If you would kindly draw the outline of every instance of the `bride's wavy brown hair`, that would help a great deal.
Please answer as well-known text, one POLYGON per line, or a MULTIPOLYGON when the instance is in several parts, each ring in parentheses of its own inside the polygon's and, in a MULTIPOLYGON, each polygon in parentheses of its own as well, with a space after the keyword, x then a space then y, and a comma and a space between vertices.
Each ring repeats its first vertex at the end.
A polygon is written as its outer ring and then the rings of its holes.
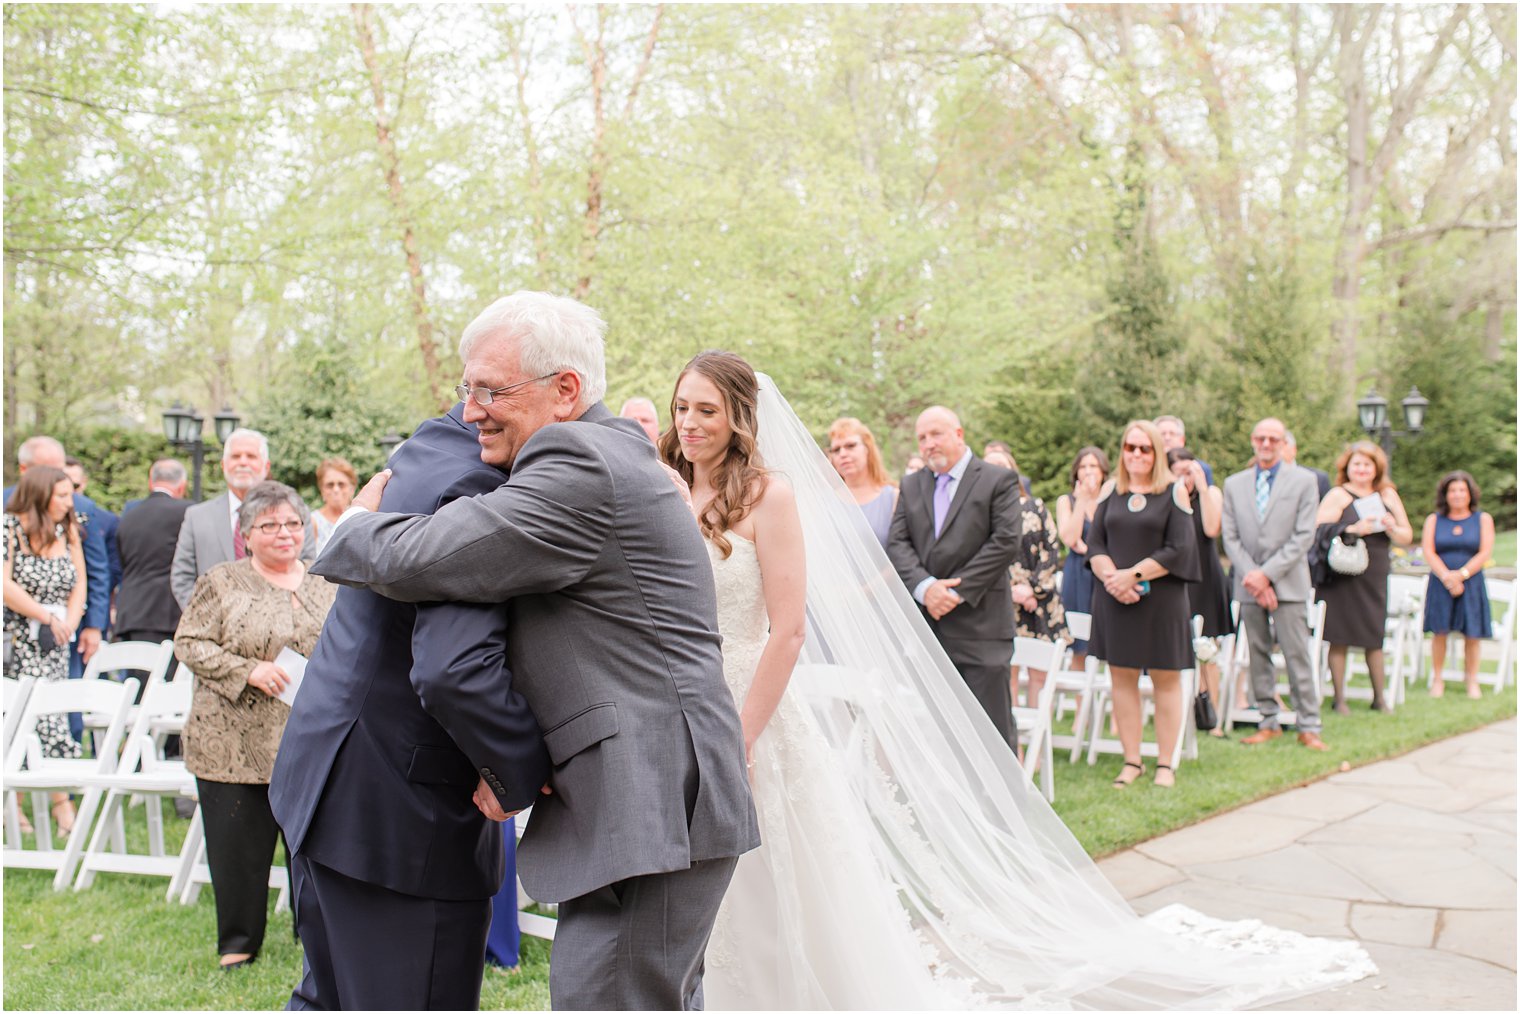
MULTIPOLYGON (((676 389, 688 373, 695 372, 712 382, 719 390, 732 435, 728 449, 713 471, 712 480, 716 494, 698 518, 701 533, 717 547, 726 560, 733 550, 725 532, 750 513, 763 491, 766 472, 756 446, 758 383, 754 370, 741 356, 725 351, 709 350, 698 354, 686 364, 676 382, 676 389)), ((673 392, 670 404, 671 425, 659 439, 661 458, 690 484, 694 481, 694 468, 681 452, 675 410, 676 398, 673 392)))

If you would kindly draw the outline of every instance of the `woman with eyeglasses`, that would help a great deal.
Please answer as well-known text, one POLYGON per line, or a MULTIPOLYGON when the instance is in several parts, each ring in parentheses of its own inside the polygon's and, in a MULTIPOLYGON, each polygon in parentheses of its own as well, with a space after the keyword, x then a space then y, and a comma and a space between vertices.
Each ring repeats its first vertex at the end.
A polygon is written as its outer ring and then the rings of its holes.
POLYGON ((268 784, 290 707, 279 698, 292 677, 274 661, 284 647, 309 658, 335 596, 336 587, 308 572, 300 558, 310 511, 294 489, 278 482, 264 481, 247 491, 237 519, 248 549, 247 558, 217 565, 199 578, 176 633, 174 652, 195 677, 192 705, 183 734, 184 763, 196 780, 216 907, 221 968, 226 971, 253 962, 262 946, 266 925, 268 877, 279 832, 268 802, 268 784))
POLYGON ((1140 757, 1143 715, 1139 684, 1141 670, 1147 671, 1154 688, 1158 756, 1155 785, 1168 788, 1176 783, 1171 763, 1181 728, 1184 704, 1179 671, 1194 666, 1187 582, 1199 580, 1198 550, 1189 496, 1181 484, 1174 483, 1159 431, 1149 420, 1135 420, 1124 429, 1115 480, 1106 487, 1094 512, 1088 543, 1088 563, 1099 586, 1093 591, 1090 654, 1109 663, 1114 716, 1123 751, 1123 765, 1113 785, 1124 789, 1146 773, 1140 757))
POLYGON ((351 505, 358 487, 356 471, 348 461, 341 457, 332 457, 323 460, 316 468, 316 477, 323 504, 312 516, 318 552, 334 530, 338 520, 351 505))

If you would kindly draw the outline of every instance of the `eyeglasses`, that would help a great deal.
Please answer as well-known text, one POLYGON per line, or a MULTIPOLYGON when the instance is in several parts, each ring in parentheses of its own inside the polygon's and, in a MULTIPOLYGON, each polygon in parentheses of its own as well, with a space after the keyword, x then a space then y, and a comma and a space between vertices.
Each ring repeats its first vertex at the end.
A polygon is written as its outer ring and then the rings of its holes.
POLYGON ((552 373, 496 389, 490 389, 482 386, 468 387, 464 384, 458 385, 453 389, 457 397, 462 401, 474 400, 480 407, 487 407, 491 405, 495 397, 511 391, 517 388, 553 377, 556 373, 552 373))
POLYGON ((1144 445, 1132 444, 1127 442, 1122 445, 1124 452, 1128 453, 1150 455, 1154 455, 1154 447, 1148 444, 1144 445))
POLYGON ((1259 436, 1253 435, 1251 438, 1252 442, 1258 444, 1270 445, 1284 442, 1283 438, 1271 435, 1259 436))
POLYGON ((288 521, 276 522, 266 522, 251 526, 266 536, 272 536, 281 531, 287 531, 293 533, 300 531, 304 528, 304 523, 297 519, 288 521))

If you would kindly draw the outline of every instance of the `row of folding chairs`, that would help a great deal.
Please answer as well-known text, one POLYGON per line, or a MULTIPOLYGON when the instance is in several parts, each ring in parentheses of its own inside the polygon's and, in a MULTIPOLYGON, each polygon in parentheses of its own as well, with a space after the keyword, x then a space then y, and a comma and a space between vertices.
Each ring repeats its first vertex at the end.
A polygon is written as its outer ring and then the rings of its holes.
MULTIPOLYGON (((192 905, 210 878, 205 859, 204 835, 198 805, 178 854, 167 851, 161 801, 165 798, 196 798, 195 781, 181 760, 164 757, 166 738, 182 731, 190 706, 194 683, 185 669, 174 678, 173 642, 108 642, 95 653, 82 680, 50 682, 6 680, 4 787, 6 791, 3 860, 6 867, 53 870, 53 889, 87 890, 101 872, 167 877, 166 899, 192 905), (92 748, 90 757, 75 759, 46 758, 34 730, 40 716, 81 712, 92 748), (52 831, 46 794, 67 791, 79 798, 74 828, 59 848, 52 831), (129 852, 125 826, 127 812, 142 804, 147 825, 147 852, 129 852), (17 792, 33 793, 36 824, 31 848, 20 828, 17 792), (143 674, 120 682, 102 676, 125 671, 143 674)), ((273 866, 269 885, 280 890, 277 911, 289 905, 285 868, 273 866)))

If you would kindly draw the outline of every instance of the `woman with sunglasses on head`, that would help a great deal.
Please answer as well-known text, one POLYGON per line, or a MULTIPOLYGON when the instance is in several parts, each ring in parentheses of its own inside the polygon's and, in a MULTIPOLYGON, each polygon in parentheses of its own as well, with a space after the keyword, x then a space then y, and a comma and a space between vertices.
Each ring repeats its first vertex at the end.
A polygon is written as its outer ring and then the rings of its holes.
POLYGON ((1094 513, 1088 540, 1088 563, 1099 586, 1093 592, 1090 654, 1109 663, 1114 714, 1124 754, 1123 765, 1113 786, 1124 789, 1145 773, 1140 754, 1143 716, 1139 685, 1140 672, 1146 670, 1154 687, 1158 756, 1155 785, 1169 788, 1176 782, 1171 764, 1184 712, 1179 670, 1194 667, 1189 600, 1186 583, 1199 579, 1198 550, 1188 492, 1173 481, 1159 431, 1148 420, 1135 420, 1124 428, 1115 479, 1106 489, 1094 513))
POLYGON ((269 806, 268 787, 276 752, 291 708, 279 699, 291 676, 274 661, 284 647, 309 658, 335 596, 336 587, 309 573, 300 558, 310 511, 294 489, 280 483, 265 480, 247 491, 237 519, 249 552, 246 558, 217 565, 198 579, 175 636, 175 655, 196 677, 183 739, 184 763, 196 779, 216 906, 220 963, 224 970, 252 963, 261 948, 266 926, 268 876, 279 831, 269 806))
POLYGON ((1324 496, 1317 511, 1316 525, 1344 525, 1346 534, 1363 539, 1369 560, 1364 571, 1356 575, 1336 575, 1316 591, 1326 605, 1322 639, 1329 645, 1328 660, 1334 692, 1333 709, 1339 714, 1347 714, 1346 681, 1349 648, 1362 649, 1372 687, 1371 709, 1382 712, 1392 711, 1386 702, 1384 644, 1386 633, 1388 576, 1391 569, 1390 544, 1409 546, 1414 535, 1403 504, 1388 476, 1388 459, 1381 448, 1365 440, 1348 445, 1336 462, 1336 485, 1324 496))

